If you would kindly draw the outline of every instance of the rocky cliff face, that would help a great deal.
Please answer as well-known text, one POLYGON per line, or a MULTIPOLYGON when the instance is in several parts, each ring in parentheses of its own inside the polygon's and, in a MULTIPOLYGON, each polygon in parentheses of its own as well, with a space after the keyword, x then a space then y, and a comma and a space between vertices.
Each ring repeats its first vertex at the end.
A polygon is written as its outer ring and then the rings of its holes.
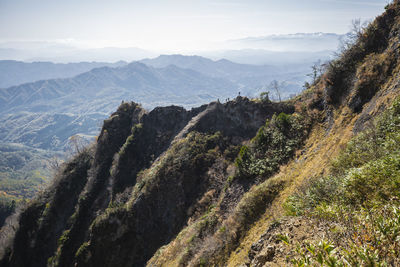
POLYGON ((217 102, 187 111, 180 107, 173 106, 155 109, 148 113, 135 103, 123 103, 111 117, 104 121, 104 125, 96 143, 82 152, 66 165, 58 175, 55 184, 21 213, 13 244, 5 253, 3 260, 3 266, 42 266, 48 265, 67 266, 77 265, 88 266, 133 266, 144 265, 157 249, 171 240, 182 228, 193 213, 197 202, 213 187, 220 191, 224 181, 215 181, 214 176, 209 173, 217 165, 224 169, 228 166, 223 160, 225 151, 254 136, 266 119, 277 113, 283 112, 290 113, 294 111, 293 106, 268 102, 256 102, 239 97, 233 101, 223 104, 217 102))

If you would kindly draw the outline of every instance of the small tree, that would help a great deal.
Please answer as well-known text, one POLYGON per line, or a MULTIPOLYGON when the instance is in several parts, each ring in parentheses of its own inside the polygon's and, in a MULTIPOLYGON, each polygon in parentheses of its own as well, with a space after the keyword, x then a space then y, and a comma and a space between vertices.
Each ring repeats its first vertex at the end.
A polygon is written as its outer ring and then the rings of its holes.
POLYGON ((266 92, 261 92, 260 95, 260 100, 264 102, 270 102, 269 95, 270 92, 268 91, 264 91, 266 92))
POLYGON ((71 136, 68 141, 68 144, 72 152, 72 154, 77 153, 81 153, 84 148, 86 144, 84 138, 77 134, 72 136, 71 136))
POLYGON ((312 78, 312 84, 315 84, 324 71, 327 65, 326 63, 322 64, 320 59, 318 61, 314 63, 311 67, 312 71, 309 75, 308 73, 307 76, 312 78))
POLYGON ((48 160, 48 165, 51 171, 52 170, 55 174, 58 171, 63 161, 59 158, 57 156, 53 156, 52 158, 48 160))
POLYGON ((280 103, 281 101, 280 88, 279 84, 277 80, 273 80, 271 83, 270 87, 275 90, 276 93, 278 97, 280 103))
POLYGON ((251 174, 250 170, 249 169, 251 161, 251 153, 249 147, 245 145, 243 145, 240 150, 239 154, 235 161, 235 165, 236 165, 240 174, 244 176, 250 176, 251 174))
POLYGON ((343 52, 344 52, 354 45, 357 41, 358 39, 363 37, 363 34, 369 23, 369 21, 367 21, 361 22, 361 19, 353 19, 351 25, 350 30, 345 36, 340 39, 340 42, 338 52, 335 53, 338 58, 343 52))
POLYGON ((310 88, 311 84, 310 86, 309 82, 306 81, 303 86, 304 89, 306 89, 310 88))

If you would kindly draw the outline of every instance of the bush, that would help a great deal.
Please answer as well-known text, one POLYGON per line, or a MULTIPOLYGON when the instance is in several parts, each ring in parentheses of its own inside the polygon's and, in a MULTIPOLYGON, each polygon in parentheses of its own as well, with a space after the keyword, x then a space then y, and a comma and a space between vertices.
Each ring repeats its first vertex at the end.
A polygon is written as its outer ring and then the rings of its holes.
POLYGON ((277 116, 275 114, 264 126, 260 128, 256 136, 251 142, 249 146, 242 146, 238 156, 235 162, 240 176, 248 178, 254 178, 258 176, 263 177, 268 177, 278 170, 280 164, 287 162, 294 154, 296 148, 300 147, 300 146, 307 135, 310 122, 298 114, 290 115, 282 113, 277 116))
POLYGON ((251 174, 249 171, 249 169, 251 161, 251 156, 250 151, 248 146, 244 145, 245 146, 242 146, 239 152, 239 154, 235 161, 235 163, 238 169, 240 174, 244 176, 250 176, 251 174))
POLYGON ((271 100, 269 98, 269 93, 271 92, 268 91, 260 93, 260 97, 259 97, 262 102, 271 102, 271 100))
POLYGON ((348 202, 351 205, 366 205, 370 202, 380 202, 384 203, 389 201, 393 198, 400 198, 400 155, 389 155, 379 160, 370 162, 366 164, 361 168, 351 170, 344 180, 344 200, 348 202))

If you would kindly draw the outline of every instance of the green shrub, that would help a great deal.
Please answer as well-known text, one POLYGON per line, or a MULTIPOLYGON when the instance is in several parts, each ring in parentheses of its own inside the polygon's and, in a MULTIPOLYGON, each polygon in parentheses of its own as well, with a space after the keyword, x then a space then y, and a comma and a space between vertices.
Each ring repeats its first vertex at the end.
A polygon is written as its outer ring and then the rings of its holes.
POLYGON ((344 180, 344 198, 351 206, 356 204, 363 205, 368 204, 368 202, 387 202, 394 198, 400 197, 400 155, 398 154, 385 156, 382 159, 365 164, 362 168, 351 170, 344 180))
POLYGON ((266 102, 271 102, 270 98, 269 97, 269 93, 271 92, 267 91, 265 92, 261 92, 259 97, 261 101, 266 102))
POLYGON ((266 208, 272 201, 281 191, 285 185, 284 181, 271 179, 255 187, 243 196, 243 197, 237 206, 234 212, 233 216, 236 222, 239 222, 242 229, 241 233, 244 233, 250 226, 252 224, 264 213, 266 208))
POLYGON ((252 159, 251 158, 250 150, 249 150, 248 146, 244 145, 245 146, 242 146, 239 152, 239 154, 235 161, 235 163, 238 169, 240 174, 243 175, 247 176, 251 174, 248 170, 252 159))
POLYGON ((286 162, 293 156, 295 151, 302 143, 308 132, 309 122, 303 117, 297 114, 291 115, 282 113, 277 116, 275 114, 264 126, 260 128, 256 136, 251 142, 249 146, 242 146, 238 156, 235 162, 240 176, 248 178, 254 178, 258 176, 267 177, 277 171, 280 165, 286 162))

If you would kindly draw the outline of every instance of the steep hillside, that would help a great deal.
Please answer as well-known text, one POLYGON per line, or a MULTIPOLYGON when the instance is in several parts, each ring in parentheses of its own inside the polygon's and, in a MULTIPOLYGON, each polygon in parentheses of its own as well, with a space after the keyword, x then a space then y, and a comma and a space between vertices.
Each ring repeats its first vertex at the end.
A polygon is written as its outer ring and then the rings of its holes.
POLYGON ((266 98, 252 100, 240 97, 223 104, 217 101, 188 111, 177 106, 161 107, 148 112, 136 103, 124 103, 106 120, 96 143, 79 153, 59 171, 55 183, 22 210, 14 224, 10 223, 2 229, 2 266, 266 266, 353 266, 398 266, 399 256, 399 204, 400 63, 399 59, 400 1, 395 1, 386 7, 386 11, 367 27, 356 32, 358 36, 312 85, 298 97, 287 102, 275 103, 266 98))
POLYGON ((359 33, 355 44, 351 46, 337 59, 331 63, 327 71, 315 86, 298 99, 322 111, 324 121, 315 125, 304 147, 298 154, 296 159, 281 169, 280 173, 269 180, 283 181, 287 184, 285 188, 241 241, 237 249, 229 253, 228 260, 224 260, 229 267, 244 264, 248 266, 280 266, 284 265, 303 266, 377 266, 382 265, 395 266, 399 265, 398 214, 398 196, 399 166, 397 161, 398 155, 399 113, 400 77, 399 55, 400 5, 399 1, 385 7, 387 11, 359 33))

